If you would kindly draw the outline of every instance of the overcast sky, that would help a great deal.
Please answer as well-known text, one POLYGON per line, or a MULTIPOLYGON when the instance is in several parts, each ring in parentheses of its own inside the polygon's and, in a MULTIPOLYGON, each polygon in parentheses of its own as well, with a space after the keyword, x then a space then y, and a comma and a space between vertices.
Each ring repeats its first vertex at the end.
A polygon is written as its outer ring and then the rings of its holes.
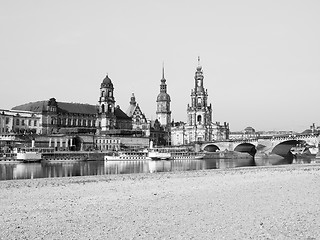
POLYGON ((313 123, 320 124, 320 112, 318 108, 320 95, 320 0, 274 0, 258 1, 238 0, 156 1, 148 0, 108 1, 52 0, 26 1, 0 0, 0 108, 8 109, 27 102, 46 100, 54 96, 57 101, 97 104, 101 82, 107 73, 113 82, 116 102, 125 112, 128 107, 131 95, 134 92, 137 101, 147 118, 156 119, 156 98, 160 90, 160 80, 162 76, 162 62, 164 62, 168 93, 171 97, 172 118, 176 121, 186 121, 187 117, 186 110, 191 90, 194 86, 194 74, 197 64, 197 57, 200 56, 205 78, 203 83, 209 94, 209 103, 213 103, 213 121, 229 122, 231 131, 238 131, 250 126, 257 130, 290 130, 301 131, 308 128, 313 123))

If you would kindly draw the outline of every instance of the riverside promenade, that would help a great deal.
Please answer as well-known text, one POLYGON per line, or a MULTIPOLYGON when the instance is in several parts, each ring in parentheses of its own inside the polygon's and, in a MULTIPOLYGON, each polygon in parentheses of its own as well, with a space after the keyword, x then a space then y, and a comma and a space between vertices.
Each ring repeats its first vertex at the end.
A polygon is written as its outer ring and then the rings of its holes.
POLYGON ((320 165, 287 165, 274 167, 256 167, 220 170, 212 170, 143 174, 134 174, 42 179, 0 181, 0 239, 320 239, 320 165))

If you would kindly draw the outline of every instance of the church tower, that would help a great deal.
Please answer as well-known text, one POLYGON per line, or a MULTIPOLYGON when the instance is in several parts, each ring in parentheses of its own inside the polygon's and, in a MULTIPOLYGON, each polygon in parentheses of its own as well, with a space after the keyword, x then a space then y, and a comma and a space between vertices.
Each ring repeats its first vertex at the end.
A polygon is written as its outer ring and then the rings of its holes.
POLYGON ((195 80, 195 84, 194 89, 191 90, 191 105, 188 104, 187 111, 188 120, 188 125, 191 126, 201 126, 205 127, 210 125, 212 122, 212 109, 211 105, 212 104, 208 105, 207 100, 208 96, 207 89, 205 89, 203 83, 204 77, 202 69, 202 67, 200 64, 200 57, 198 57, 198 65, 196 69, 194 80, 195 80))
POLYGON ((115 106, 115 101, 113 93, 114 89, 113 84, 111 80, 107 75, 104 79, 101 84, 100 90, 99 105, 99 114, 101 118, 101 130, 104 131, 112 129, 114 129, 116 125, 115 106))
POLYGON ((157 97, 157 110, 156 112, 157 118, 161 125, 162 126, 167 130, 169 131, 170 129, 171 119, 171 115, 170 104, 171 100, 169 94, 167 93, 167 89, 166 80, 164 76, 164 65, 162 68, 162 77, 160 87, 160 92, 157 97))

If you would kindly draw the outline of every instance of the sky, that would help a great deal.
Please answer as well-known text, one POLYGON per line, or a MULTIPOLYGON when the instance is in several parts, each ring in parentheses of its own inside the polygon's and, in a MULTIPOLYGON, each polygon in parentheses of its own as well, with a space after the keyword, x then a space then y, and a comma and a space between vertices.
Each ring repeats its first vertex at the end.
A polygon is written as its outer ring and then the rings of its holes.
POLYGON ((0 108, 7 109, 29 102, 47 100, 53 97, 59 102, 70 102, 98 104, 100 85, 106 74, 112 79, 116 103, 125 112, 129 106, 130 98, 133 92, 137 102, 148 119, 156 119, 156 98, 160 91, 160 81, 162 77, 162 66, 164 62, 168 93, 171 98, 172 120, 177 121, 187 121, 186 109, 191 100, 190 94, 194 84, 194 76, 199 55, 204 74, 204 86, 208 91, 208 102, 212 104, 214 122, 229 122, 231 131, 240 131, 249 126, 253 127, 256 131, 279 130, 291 130, 300 132, 310 127, 312 123, 320 126, 320 113, 317 109, 319 100, 320 78, 320 1, 316 0, 209 0, 185 1, 164 0, 160 1, 146 0, 125 1, 101 0, 84 1, 80 0, 55 1, 43 0, 0 0, 0 108))

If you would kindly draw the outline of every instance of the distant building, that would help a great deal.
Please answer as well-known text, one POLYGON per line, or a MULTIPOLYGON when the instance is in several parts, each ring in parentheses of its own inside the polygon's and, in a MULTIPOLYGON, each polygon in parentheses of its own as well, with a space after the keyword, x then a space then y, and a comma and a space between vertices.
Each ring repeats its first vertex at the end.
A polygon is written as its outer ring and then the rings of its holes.
POLYGON ((115 107, 114 89, 113 84, 111 80, 107 75, 103 81, 102 81, 100 89, 99 106, 98 120, 99 122, 99 130, 103 133, 113 129, 125 129, 129 130, 132 129, 132 122, 131 118, 126 115, 120 108, 119 106, 115 107))
POLYGON ((149 137, 150 135, 150 123, 145 116, 142 111, 139 105, 138 103, 137 105, 136 99, 134 95, 134 93, 133 92, 130 100, 130 104, 126 112, 127 116, 131 118, 132 120, 132 129, 135 130, 140 131, 142 132, 144 136, 149 137))
POLYGON ((40 134, 41 132, 41 127, 42 123, 41 114, 38 114, 31 111, 15 110, 8 110, 0 109, 0 134, 27 134, 31 133, 36 134, 40 134))
POLYGON ((259 137, 260 135, 259 133, 255 131, 255 129, 251 127, 248 127, 243 130, 244 131, 230 132, 229 137, 229 139, 237 140, 244 139, 255 139, 259 137))
POLYGON ((191 105, 188 104, 187 109, 187 124, 175 124, 171 129, 171 141, 172 145, 180 145, 189 144, 193 142, 202 141, 200 142, 206 141, 221 140, 228 139, 229 135, 229 124, 225 123, 221 126, 219 122, 212 123, 212 105, 207 103, 208 93, 203 84, 204 77, 201 65, 200 64, 200 60, 198 57, 198 66, 196 69, 194 80, 195 80, 195 87, 191 91, 191 105))
POLYGON ((14 107, 12 110, 2 111, 4 113, 0 117, 0 133, 27 133, 31 132, 35 134, 36 145, 40 147, 53 147, 59 150, 86 150, 90 149, 111 150, 116 150, 122 148, 136 148, 147 147, 149 142, 148 138, 146 139, 138 128, 133 129, 133 125, 132 118, 125 114, 116 103, 113 93, 114 89, 112 81, 107 75, 103 80, 100 86, 100 93, 98 105, 74 103, 59 102, 54 98, 47 100, 28 103, 14 107))
POLYGON ((171 134, 170 136, 171 128, 171 113, 170 104, 171 100, 170 96, 167 92, 167 87, 166 80, 164 74, 164 67, 162 67, 162 77, 160 87, 160 93, 158 94, 156 102, 157 102, 157 109, 156 113, 158 122, 155 122, 155 124, 153 128, 154 132, 153 135, 155 135, 159 137, 160 138, 155 141, 160 145, 171 145, 171 134), (158 127, 158 123, 160 124, 159 129, 158 127))

